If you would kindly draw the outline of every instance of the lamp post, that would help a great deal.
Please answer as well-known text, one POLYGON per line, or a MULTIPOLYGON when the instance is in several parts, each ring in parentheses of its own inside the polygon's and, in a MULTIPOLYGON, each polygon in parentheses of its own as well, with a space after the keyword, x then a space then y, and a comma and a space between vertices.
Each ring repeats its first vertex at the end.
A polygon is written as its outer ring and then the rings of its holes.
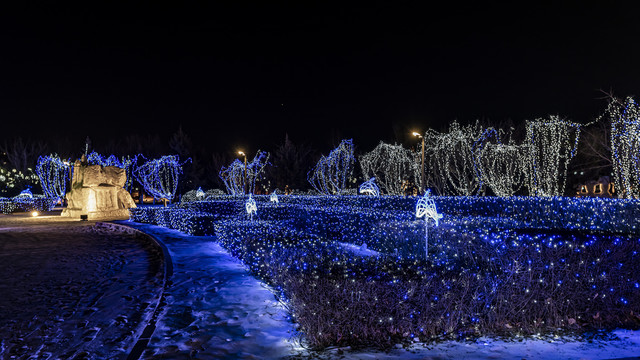
POLYGON ((243 190, 246 195, 247 191, 247 159, 246 154, 242 151, 238 151, 238 154, 243 156, 244 158, 244 175, 243 190))
POLYGON ((421 186, 420 193, 424 192, 425 186, 425 168, 424 163, 425 165, 425 140, 424 136, 419 133, 414 131, 412 134, 417 137, 421 138, 422 139, 421 156, 421 186))

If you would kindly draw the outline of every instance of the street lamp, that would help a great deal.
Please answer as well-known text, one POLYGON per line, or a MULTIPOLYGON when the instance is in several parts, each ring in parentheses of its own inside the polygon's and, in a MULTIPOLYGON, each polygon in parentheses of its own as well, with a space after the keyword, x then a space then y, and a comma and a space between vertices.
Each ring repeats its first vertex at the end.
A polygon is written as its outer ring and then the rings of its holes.
POLYGON ((421 186, 420 193, 424 192, 425 186, 425 140, 424 136, 419 133, 414 131, 411 135, 418 137, 422 139, 421 160, 421 186))
POLYGON ((238 151, 238 154, 244 156, 244 175, 243 190, 246 195, 247 192, 247 159, 246 154, 242 151, 238 151))

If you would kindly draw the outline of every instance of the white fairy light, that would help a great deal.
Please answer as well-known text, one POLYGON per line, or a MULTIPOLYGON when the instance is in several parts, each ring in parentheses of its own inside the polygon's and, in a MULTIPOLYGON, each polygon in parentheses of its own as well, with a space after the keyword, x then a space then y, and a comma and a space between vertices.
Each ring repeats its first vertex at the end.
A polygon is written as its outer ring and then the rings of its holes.
POLYGON ((529 193, 533 196, 563 196, 565 187, 569 161, 575 156, 582 125, 560 119, 558 116, 551 116, 547 119, 538 119, 526 122, 527 136, 525 145, 527 149, 526 154, 526 171, 529 193))
POLYGON ((482 148, 477 150, 476 163, 480 173, 482 182, 493 191, 494 194, 501 197, 512 196, 524 186, 526 176, 524 158, 527 148, 523 146, 511 144, 510 145, 500 144, 486 143, 482 148))
POLYGON ((432 130, 428 131, 425 135, 426 145, 430 158, 430 170, 436 181, 444 179, 443 190, 453 195, 466 196, 472 195, 478 191, 480 186, 480 182, 474 167, 474 147, 483 134, 483 130, 478 121, 472 125, 462 126, 455 121, 450 125, 448 133, 439 133, 432 130))
POLYGON ((379 182, 382 192, 387 195, 404 195, 407 182, 418 185, 420 181, 420 168, 416 160, 415 154, 401 145, 393 145, 380 142, 372 151, 360 157, 360 164, 364 178, 376 178, 376 182, 379 182))
POLYGON ((614 181, 619 190, 618 196, 629 199, 636 198, 640 198, 640 108, 632 97, 627 97, 624 101, 616 100, 611 101, 606 111, 611 123, 611 143, 612 161, 614 176, 614 181))

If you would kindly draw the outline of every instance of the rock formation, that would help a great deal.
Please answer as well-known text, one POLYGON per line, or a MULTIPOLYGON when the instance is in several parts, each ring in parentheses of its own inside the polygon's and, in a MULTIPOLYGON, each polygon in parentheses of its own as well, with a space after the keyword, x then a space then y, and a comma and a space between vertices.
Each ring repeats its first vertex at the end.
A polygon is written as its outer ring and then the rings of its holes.
POLYGON ((112 166, 88 165, 83 157, 82 161, 78 159, 74 165, 71 188, 66 197, 68 205, 63 211, 62 216, 79 218, 83 215, 87 215, 88 219, 112 220, 129 218, 129 208, 136 208, 135 204, 129 193, 123 188, 126 181, 126 174, 124 169, 112 166))

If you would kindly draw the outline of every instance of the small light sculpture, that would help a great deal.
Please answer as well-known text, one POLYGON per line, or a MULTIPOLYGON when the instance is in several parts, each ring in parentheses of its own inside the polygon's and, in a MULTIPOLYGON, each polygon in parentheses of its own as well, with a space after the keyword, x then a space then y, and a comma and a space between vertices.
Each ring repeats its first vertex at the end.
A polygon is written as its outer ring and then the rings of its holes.
POLYGON ((205 192, 199 187, 196 192, 196 196, 197 200, 203 200, 205 196, 205 192))
POLYGON ((430 191, 431 190, 427 190, 424 196, 418 200, 416 207, 416 217, 418 218, 425 217, 425 252, 428 257, 428 219, 434 219, 436 228, 439 224, 439 220, 444 216, 438 213, 436 207, 435 202, 431 196, 430 191))
POLYGON ((359 193, 371 195, 376 197, 380 195, 380 192, 378 187, 375 182, 375 177, 373 177, 367 181, 364 182, 359 188, 359 193))
POLYGON ((246 201, 245 206, 247 214, 249 214, 250 218, 251 220, 254 213, 255 215, 257 212, 257 206, 255 201, 252 197, 252 195, 250 195, 248 200, 246 201))
POLYGON ((277 189, 270 194, 270 202, 275 203, 279 203, 279 201, 276 191, 277 193, 277 189))
POLYGON ((16 197, 25 198, 33 198, 33 195, 30 189, 28 188, 24 190, 16 197))

